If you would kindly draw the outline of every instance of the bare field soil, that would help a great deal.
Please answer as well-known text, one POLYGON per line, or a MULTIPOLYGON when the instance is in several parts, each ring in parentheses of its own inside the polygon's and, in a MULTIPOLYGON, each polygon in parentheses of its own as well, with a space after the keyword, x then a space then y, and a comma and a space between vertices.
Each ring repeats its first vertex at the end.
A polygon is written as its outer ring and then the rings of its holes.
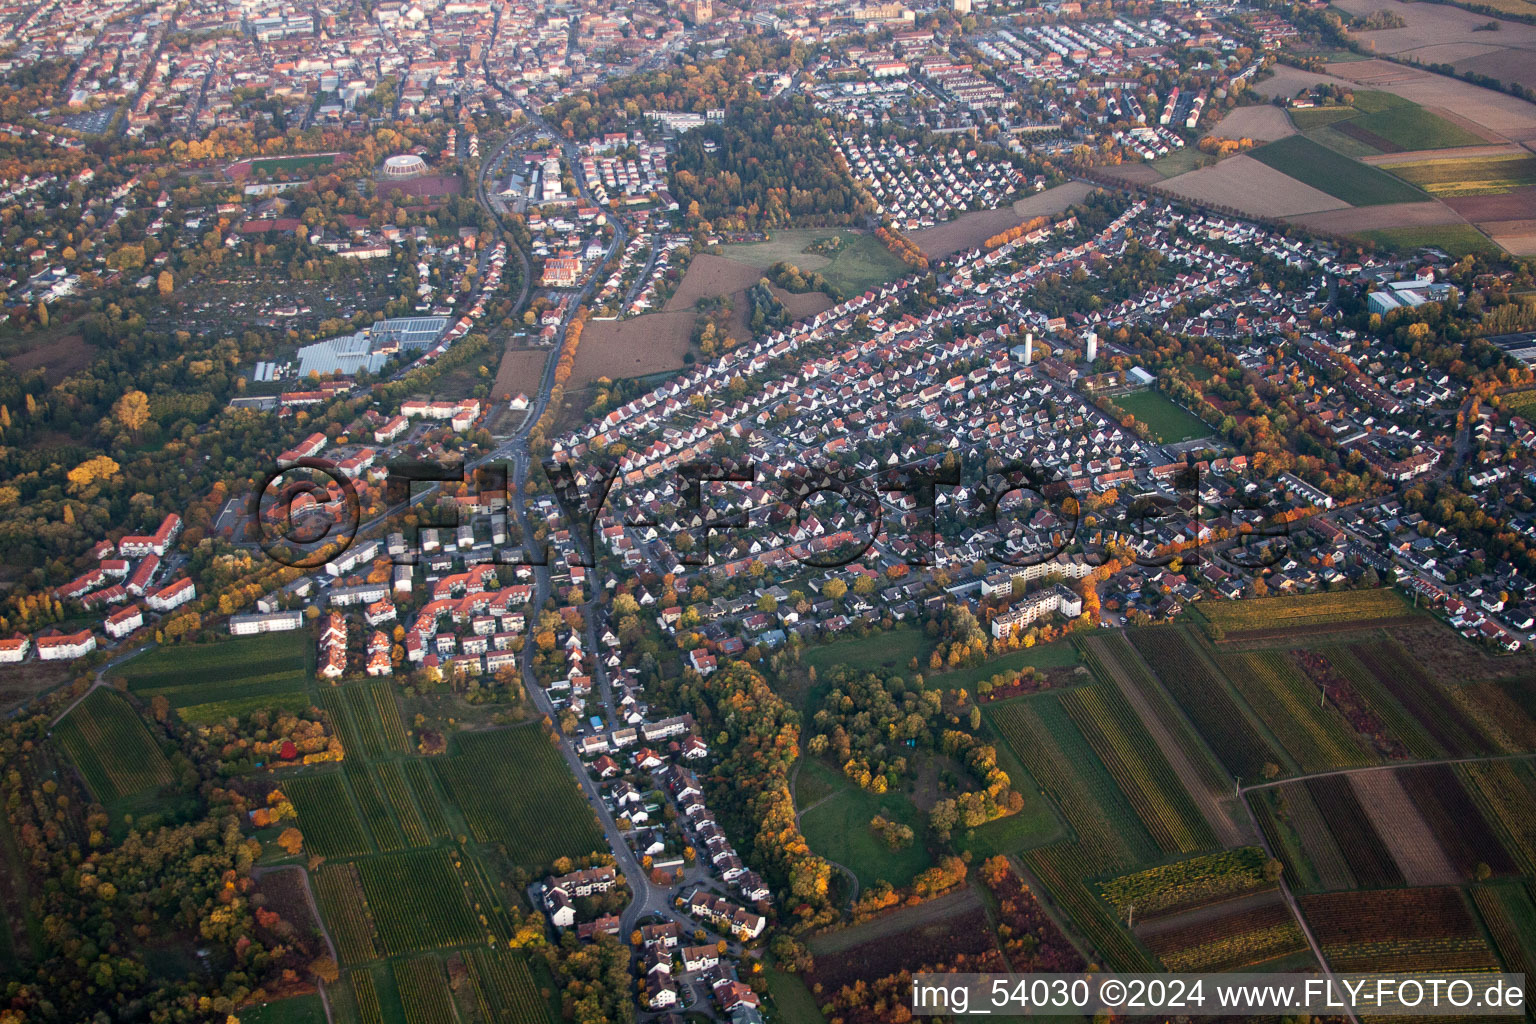
POLYGON ((603 377, 614 379, 640 376, 680 368, 683 364, 696 315, 692 308, 670 309, 626 320, 589 322, 583 330, 572 373, 573 386, 579 387, 603 377))
POLYGON ((1521 230, 1511 230, 1509 223, 1492 225, 1489 231, 1490 236, 1499 245, 1514 255, 1525 256, 1536 256, 1536 220, 1516 222, 1522 225, 1521 230))
MULTIPOLYGON (((1267 98, 1278 96, 1292 97, 1302 90, 1319 83, 1353 88, 1354 83, 1335 75, 1309 71, 1287 65, 1275 64, 1271 76, 1253 84, 1254 91, 1267 98)), ((1345 67, 1345 62, 1327 65, 1334 69, 1345 67)))
POLYGON ((1287 217, 1344 207, 1341 200, 1292 178, 1246 155, 1239 155, 1210 166, 1168 179, 1163 183, 1163 187, 1196 201, 1231 207, 1253 215, 1265 217, 1287 217))
POLYGON ((667 312, 686 310, 692 311, 699 299, 721 296, 741 292, 755 284, 763 275, 762 269, 736 260, 710 254, 701 254, 693 259, 677 289, 663 308, 667 312))
POLYGON ((1525 221, 1536 215, 1536 186, 1529 186, 1501 194, 1474 196, 1448 197, 1442 202, 1467 220, 1476 223, 1503 221, 1525 221))
POLYGON ((1233 139, 1249 138, 1261 142, 1273 141, 1295 133, 1296 129, 1284 111, 1271 105, 1236 107, 1229 113, 1211 130, 1210 135, 1220 138, 1233 139))
POLYGON ((1394 771, 1368 771, 1349 774, 1347 778, 1359 802, 1384 842, 1408 885, 1421 886, 1460 883, 1461 877, 1402 786, 1394 771))
POLYGON ((1297 223, 1309 227, 1338 234, 1348 234, 1365 230, 1461 223, 1463 218, 1443 203, 1436 201, 1389 204, 1367 207, 1340 209, 1307 214, 1290 218, 1297 223))
POLYGON ((1460 71, 1471 70, 1527 85, 1536 84, 1536 26, 1500 19, 1498 32, 1474 32, 1475 27, 1487 24, 1489 16, 1446 4, 1403 3, 1399 0, 1339 0, 1336 7, 1360 16, 1383 10, 1400 16, 1406 23, 1404 28, 1355 33, 1357 37, 1384 53, 1412 57, 1426 63, 1450 63, 1460 71))
POLYGON ((772 292, 787 309, 791 317, 798 319, 807 319, 831 307, 833 303, 829 297, 820 292, 792 293, 776 286, 769 286, 772 292))
POLYGON ((967 213, 945 224, 911 233, 909 237, 933 259, 978 245, 987 238, 1034 217, 1061 213, 1073 204, 1081 201, 1092 189, 1092 185, 1074 180, 1017 200, 1009 206, 993 210, 967 213))
POLYGON ((509 347, 505 350, 499 365, 492 391, 493 398, 500 402, 521 393, 531 396, 537 392, 543 371, 550 354, 546 349, 513 349, 509 347))
POLYGON ((1103 173, 1132 184, 1140 185, 1157 184, 1161 182, 1163 178, 1152 165, 1141 163, 1132 163, 1115 166, 1108 166, 1096 169, 1103 173))
MULTIPOLYGON (((1536 141, 1536 106, 1522 99, 1455 79, 1379 60, 1327 64, 1328 80, 1338 75, 1352 83, 1365 85, 1391 93, 1436 111, 1447 110, 1468 122, 1498 136, 1518 142, 1536 141)), ((1318 77, 1304 72, 1298 72, 1301 79, 1318 77)))
POLYGON ((56 385, 66 377, 88 366, 96 354, 94 347, 87 344, 79 334, 64 334, 40 340, 32 347, 4 358, 18 374, 24 374, 39 368, 43 369, 46 382, 50 386, 56 385))

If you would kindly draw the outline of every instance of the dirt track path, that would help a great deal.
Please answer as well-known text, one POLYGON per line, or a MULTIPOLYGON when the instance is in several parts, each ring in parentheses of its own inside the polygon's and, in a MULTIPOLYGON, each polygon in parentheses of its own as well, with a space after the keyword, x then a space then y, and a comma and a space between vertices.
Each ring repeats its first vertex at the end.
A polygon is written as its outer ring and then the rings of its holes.
POLYGON ((1214 920, 1258 907, 1284 903, 1284 898, 1278 888, 1270 888, 1235 898, 1208 904, 1183 912, 1152 919, 1135 925, 1134 932, 1139 938, 1154 936, 1171 930, 1214 920))
MULTIPOLYGON (((1226 848, 1244 844, 1244 834, 1205 783, 1200 772, 1139 689, 1128 677, 1102 637, 1090 637, 1083 643, 1096 646, 1099 660, 1146 727, 1178 778, 1212 829, 1221 845, 1226 848)), ((1139 656, 1127 642, 1126 650, 1139 660, 1139 656)), ((1151 678, 1156 676, 1143 664, 1143 669, 1151 678)))

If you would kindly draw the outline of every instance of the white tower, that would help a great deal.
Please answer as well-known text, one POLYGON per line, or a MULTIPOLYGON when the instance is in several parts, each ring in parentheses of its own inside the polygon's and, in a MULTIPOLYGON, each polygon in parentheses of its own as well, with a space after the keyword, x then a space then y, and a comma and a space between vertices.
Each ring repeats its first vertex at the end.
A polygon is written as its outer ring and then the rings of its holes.
POLYGON ((1032 332, 1026 332, 1024 360, 1024 365, 1028 366, 1032 363, 1033 349, 1033 336, 1032 332))
POLYGON ((1096 361, 1097 356, 1098 338, 1096 332, 1090 331, 1087 336, 1086 358, 1087 362, 1091 364, 1096 361))

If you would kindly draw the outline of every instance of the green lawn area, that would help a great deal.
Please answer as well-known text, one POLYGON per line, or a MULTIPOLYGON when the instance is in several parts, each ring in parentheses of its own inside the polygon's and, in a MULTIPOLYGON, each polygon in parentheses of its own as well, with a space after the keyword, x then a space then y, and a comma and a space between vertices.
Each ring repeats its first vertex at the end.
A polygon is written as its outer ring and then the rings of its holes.
POLYGON ((1212 433, 1212 428, 1174 402, 1161 391, 1152 388, 1116 397, 1114 402, 1148 427, 1157 440, 1163 443, 1181 442, 1207 436, 1212 433))
POLYGON ((770 1019, 792 1024, 824 1024, 825 1019, 812 993, 800 978, 770 966, 765 974, 769 994, 777 1011, 770 1019))
POLYGON ((778 262, 789 262, 807 271, 818 270, 848 298, 901 276, 908 270, 873 235, 825 228, 775 230, 770 241, 726 246, 722 251, 723 256, 766 269, 778 262), (842 247, 833 256, 806 253, 805 248, 814 242, 836 236, 842 238, 842 247))
POLYGON ((1374 242, 1379 246, 1393 250, 1408 251, 1424 247, 1437 247, 1457 259, 1471 252, 1496 257, 1503 252, 1500 247, 1476 228, 1468 224, 1448 224, 1371 230, 1360 232, 1358 237, 1374 242))
POLYGON ((1288 113, 1293 124, 1301 131, 1305 132, 1337 122, 1359 116, 1362 111, 1350 106, 1333 106, 1289 110, 1288 113))
POLYGON ((821 775, 821 782, 832 787, 832 795, 801 817, 801 828, 812 850, 853 870, 863 888, 883 879, 900 888, 933 863, 921 840, 926 826, 923 817, 908 797, 900 793, 876 794, 859 788, 835 770, 819 762, 807 760, 801 768, 801 780, 809 773, 821 775), (913 845, 894 852, 870 829, 870 821, 877 815, 910 826, 918 836, 913 845))
POLYGON ((1484 144, 1486 140, 1402 97, 1379 91, 1363 91, 1355 94, 1355 107, 1363 112, 1361 116, 1348 122, 1361 132, 1376 136, 1403 150, 1449 148, 1484 144))
POLYGON ((817 670, 818 676, 824 676, 842 664, 858 671, 888 669, 910 675, 910 660, 916 656, 920 667, 917 671, 926 672, 928 659, 933 648, 932 640, 921 630, 911 626, 903 625, 888 631, 873 633, 867 637, 839 640, 809 649, 805 656, 805 663, 817 670))
POLYGON ((1252 150, 1249 155, 1290 176, 1353 205, 1360 206, 1425 200, 1426 194, 1414 187, 1375 168, 1362 164, 1298 134, 1252 150))
POLYGON ((158 647, 114 669, 113 674, 126 680, 130 692, 147 703, 155 696, 164 696, 182 719, 189 722, 206 721, 259 708, 307 706, 306 686, 313 673, 314 646, 308 629, 221 640, 212 643, 158 647))
POLYGON ((1215 158, 1193 146, 1185 146, 1151 162, 1150 166, 1165 178, 1173 177, 1215 162, 1215 158))
POLYGON ((317 992, 306 995, 292 997, 261 1005, 241 1008, 237 1014, 242 1024, 324 1024, 326 1017, 321 999, 317 992))

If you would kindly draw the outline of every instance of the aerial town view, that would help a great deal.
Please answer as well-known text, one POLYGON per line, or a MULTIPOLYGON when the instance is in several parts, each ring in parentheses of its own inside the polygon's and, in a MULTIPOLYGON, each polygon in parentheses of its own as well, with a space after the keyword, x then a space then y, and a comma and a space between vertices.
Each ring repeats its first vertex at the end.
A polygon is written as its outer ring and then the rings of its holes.
POLYGON ((1317 1022, 1536 1019, 1521 992, 1536 972, 1536 1, 1521 0, 6 0, 0 22, 0 1024, 903 1024, 916 1018, 1317 1022), (1473 1002, 1239 997, 1196 979, 1262 979, 1305 987, 1407 977, 1473 1002))

